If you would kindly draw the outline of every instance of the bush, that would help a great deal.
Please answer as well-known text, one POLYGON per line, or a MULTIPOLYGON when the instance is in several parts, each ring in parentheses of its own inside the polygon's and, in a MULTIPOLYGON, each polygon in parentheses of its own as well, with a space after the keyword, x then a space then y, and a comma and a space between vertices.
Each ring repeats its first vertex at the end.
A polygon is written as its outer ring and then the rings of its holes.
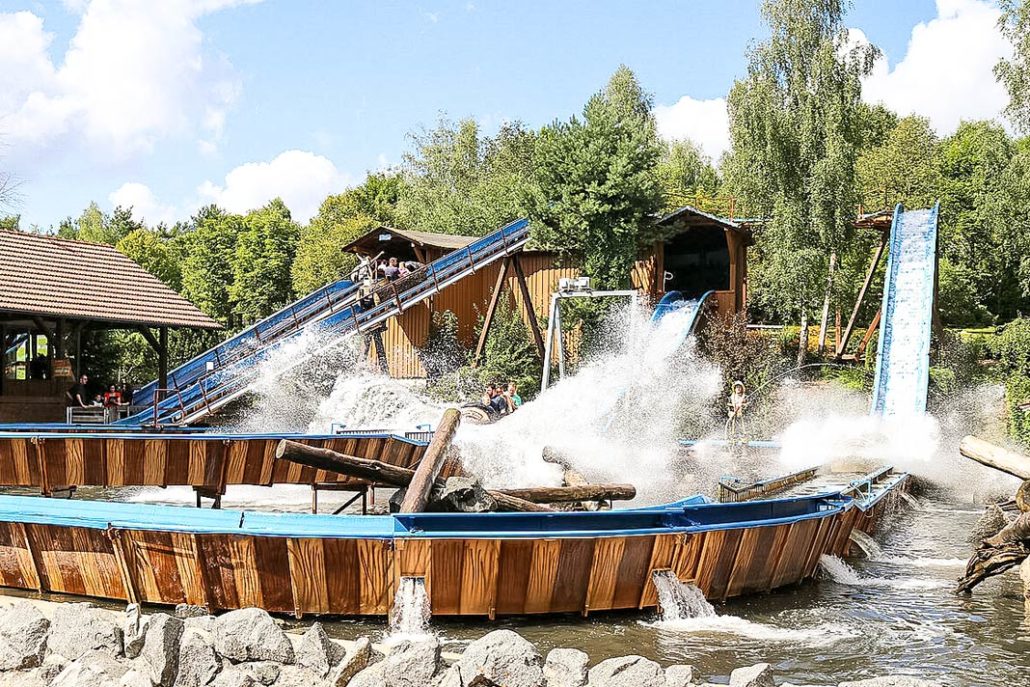
POLYGON ((1024 446, 1030 448, 1030 410, 1024 410, 1019 407, 1030 402, 1030 378, 1023 376, 1011 376, 1006 384, 1006 398, 1007 424, 1009 435, 1024 446))
POLYGON ((1030 377, 1030 319, 1022 318, 1013 321, 1002 328, 1000 335, 993 340, 991 347, 1000 364, 1000 372, 1005 375, 1020 375, 1024 377, 1030 377))
POLYGON ((746 317, 742 312, 730 318, 716 317, 703 328, 698 338, 700 352, 721 368, 725 384, 727 388, 736 380, 743 380, 748 390, 755 389, 769 380, 783 367, 783 339, 782 334, 773 339, 760 332, 748 329, 746 317))

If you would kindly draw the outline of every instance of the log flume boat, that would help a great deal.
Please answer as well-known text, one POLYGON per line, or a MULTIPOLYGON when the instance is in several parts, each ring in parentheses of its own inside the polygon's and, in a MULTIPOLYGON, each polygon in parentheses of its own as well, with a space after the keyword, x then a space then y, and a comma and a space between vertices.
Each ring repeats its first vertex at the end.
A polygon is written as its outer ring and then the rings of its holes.
POLYGON ((448 514, 424 513, 374 516, 265 513, 0 495, 0 586, 151 604, 197 604, 213 611, 254 606, 291 615, 387 615, 405 578, 421 578, 434 615, 497 616, 655 608, 658 601, 654 573, 671 571, 679 580, 696 584, 711 601, 766 591, 803 581, 815 573, 821 554, 846 554, 853 529, 871 533, 908 485, 908 475, 881 471, 847 490, 802 497, 720 504, 699 496, 656 507, 594 512, 448 514))

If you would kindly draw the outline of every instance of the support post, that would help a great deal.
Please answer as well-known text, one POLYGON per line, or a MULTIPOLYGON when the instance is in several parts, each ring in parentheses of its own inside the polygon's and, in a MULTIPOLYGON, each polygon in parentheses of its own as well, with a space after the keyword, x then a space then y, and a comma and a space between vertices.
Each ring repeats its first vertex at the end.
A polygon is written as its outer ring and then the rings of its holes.
POLYGON ((554 316, 556 321, 555 326, 558 350, 557 349, 558 369, 559 380, 565 377, 565 361, 564 342, 561 319, 560 302, 558 307, 555 311, 554 316))
POLYGON ((159 358, 158 377, 160 388, 168 388, 168 331, 167 327, 161 327, 159 331, 159 347, 158 354, 159 358))
POLYGON ((82 327, 77 325, 74 329, 75 365, 75 375, 78 379, 83 373, 81 360, 82 356, 81 337, 82 327))
POLYGON ((502 260, 496 281, 487 310, 485 315, 483 324, 474 353, 472 361, 473 366, 477 366, 485 349, 490 328, 492 324, 504 285, 511 259, 506 257, 502 260))
POLYGON ((460 413, 457 409, 451 408, 445 411, 431 441, 416 470, 406 492, 400 508, 400 513, 415 513, 424 511, 429 500, 430 494, 446 460, 451 443, 460 423, 460 413))
POLYGON ((855 357, 855 361, 862 359, 866 349, 873 336, 879 327, 882 313, 882 309, 878 309, 875 315, 860 343, 856 350, 855 357))
POLYGON ((545 391, 549 384, 553 344, 556 312, 558 307, 558 294, 553 294, 551 301, 549 312, 547 332, 543 364, 541 388, 541 392, 545 391))
POLYGON ((875 275, 876 270, 886 248, 888 237, 888 233, 882 233, 879 245, 874 255, 845 330, 836 350, 836 357, 839 361, 847 346, 856 324, 859 313, 869 287, 875 275))
POLYGON ((389 364, 384 343, 382 337, 382 329, 377 329, 368 335, 375 350, 378 368, 382 374, 389 374, 389 364))
POLYGON ((66 349, 64 341, 64 325, 65 323, 63 319, 58 319, 56 322, 53 345, 54 347, 54 358, 66 358, 66 349))
POLYGON ((518 255, 516 254, 510 258, 523 301, 523 305, 526 311, 526 315, 538 354, 542 357, 544 356, 544 344, 542 335, 534 306, 523 269, 518 255))

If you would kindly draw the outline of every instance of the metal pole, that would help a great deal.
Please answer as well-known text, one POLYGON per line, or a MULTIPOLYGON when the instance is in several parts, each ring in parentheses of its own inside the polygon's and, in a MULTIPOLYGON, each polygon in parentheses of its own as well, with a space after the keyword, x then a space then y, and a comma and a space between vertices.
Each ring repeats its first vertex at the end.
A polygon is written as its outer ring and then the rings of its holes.
POLYGON ((560 303, 555 311, 556 325, 556 331, 558 347, 557 357, 558 359, 558 368, 559 380, 564 378, 565 374, 565 359, 563 341, 563 335, 561 323, 561 318, 560 303))
POLYGON ((549 384, 550 372, 552 353, 555 318, 557 307, 558 295, 556 292, 552 297, 549 311, 546 341, 543 364, 543 372, 541 386, 541 393, 546 390, 549 384))

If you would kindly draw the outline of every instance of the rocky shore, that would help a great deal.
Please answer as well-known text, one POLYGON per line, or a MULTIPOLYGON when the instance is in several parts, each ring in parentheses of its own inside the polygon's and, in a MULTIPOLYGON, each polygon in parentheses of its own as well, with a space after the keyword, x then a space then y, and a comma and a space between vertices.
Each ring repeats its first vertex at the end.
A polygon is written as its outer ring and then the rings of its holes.
MULTIPOLYGON (((172 613, 142 614, 139 607, 131 604, 122 614, 85 603, 49 603, 21 600, 0 607, 0 686, 9 687, 494 687, 683 687, 710 684, 690 665, 664 666, 635 654, 593 663, 585 652, 570 648, 553 649, 544 656, 532 644, 511 630, 494 631, 469 644, 461 654, 443 654, 439 640, 432 636, 418 636, 374 646, 367 637, 347 642, 330 639, 319 622, 313 624, 302 634, 285 632, 277 621, 263 610, 250 608, 213 617, 198 607, 180 606, 172 613)), ((772 687, 778 683, 768 663, 737 668, 730 676, 707 676, 730 687, 772 687)), ((906 677, 885 677, 840 683, 838 687, 940 687, 938 683, 906 677)))

